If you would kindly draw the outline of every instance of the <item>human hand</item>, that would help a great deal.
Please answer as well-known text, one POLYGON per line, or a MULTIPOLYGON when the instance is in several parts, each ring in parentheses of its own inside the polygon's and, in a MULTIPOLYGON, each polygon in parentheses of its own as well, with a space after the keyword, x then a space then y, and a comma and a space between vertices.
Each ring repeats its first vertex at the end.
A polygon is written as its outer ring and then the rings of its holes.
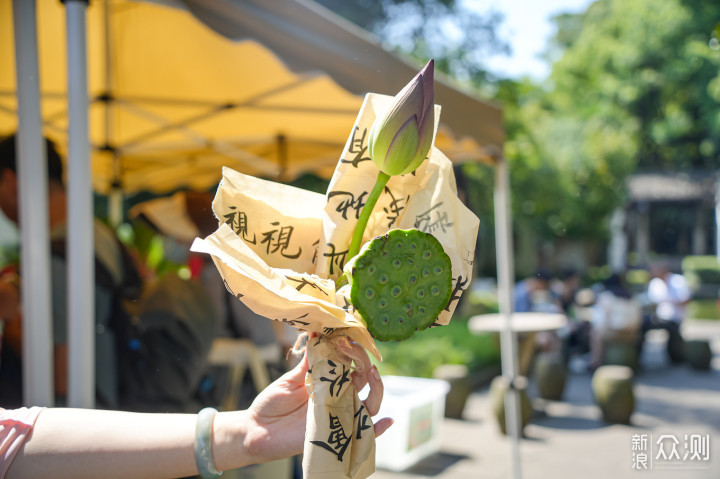
MULTIPOLYGON (((308 370, 307 355, 296 367, 272 383, 257 396, 248 410, 236 413, 222 413, 218 418, 229 415, 242 414, 243 450, 239 452, 235 447, 235 457, 228 459, 230 464, 238 464, 238 452, 248 456, 242 460, 243 464, 261 463, 292 456, 302 452, 305 434, 308 403, 309 399, 305 384, 305 377, 308 370)), ((352 375, 352 382, 358 392, 368 383, 370 391, 364 402, 368 413, 372 416, 378 413, 383 393, 383 385, 376 367, 371 367, 367 354, 359 345, 352 345, 356 349, 355 354, 362 364, 352 375)), ((374 424, 376 436, 382 434, 394 422, 389 418, 383 418, 374 424)), ((225 460, 221 457, 215 457, 218 467, 222 468, 225 460)), ((215 440, 224 441, 221 436, 215 440)), ((231 420, 238 420, 236 416, 231 420)))

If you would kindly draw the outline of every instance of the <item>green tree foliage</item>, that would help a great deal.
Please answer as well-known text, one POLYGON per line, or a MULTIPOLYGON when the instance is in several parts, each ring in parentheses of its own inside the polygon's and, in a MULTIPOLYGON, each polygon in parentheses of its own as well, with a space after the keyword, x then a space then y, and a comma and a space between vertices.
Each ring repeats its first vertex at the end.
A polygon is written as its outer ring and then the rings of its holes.
POLYGON ((557 19, 559 28, 555 44, 565 51, 552 70, 553 91, 550 98, 555 109, 592 124, 585 128, 583 153, 591 154, 611 171, 621 174, 635 168, 672 170, 694 168, 715 168, 719 166, 718 153, 720 146, 720 54, 716 37, 713 41, 713 29, 720 18, 720 3, 713 0, 603 0, 593 3, 584 14, 557 19))
POLYGON ((492 10, 483 14, 467 8, 464 2, 456 0, 315 0, 321 4, 363 28, 377 35, 391 48, 396 49, 423 62, 430 58, 435 58, 435 69, 450 75, 459 81, 480 85, 493 78, 484 66, 483 59, 489 54, 509 51, 508 44, 497 35, 497 28, 503 17, 500 13, 492 10))
POLYGON ((720 3, 709 0, 598 0, 582 14, 555 17, 557 32, 548 52, 548 59, 554 62, 550 82, 541 88, 525 82, 500 81, 496 96, 503 103, 508 137, 505 152, 512 165, 515 219, 527 224, 542 237, 602 238, 606 232, 605 218, 623 200, 625 176, 637 170, 682 170, 720 167, 720 50, 714 27, 720 17, 720 3))

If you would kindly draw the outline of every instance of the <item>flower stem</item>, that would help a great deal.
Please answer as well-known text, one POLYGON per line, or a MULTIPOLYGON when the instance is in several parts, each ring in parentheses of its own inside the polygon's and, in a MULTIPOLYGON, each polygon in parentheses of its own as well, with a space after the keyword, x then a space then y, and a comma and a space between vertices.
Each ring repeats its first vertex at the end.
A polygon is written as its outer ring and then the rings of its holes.
POLYGON ((351 243, 347 254, 346 261, 348 261, 358 254, 361 244, 363 235, 371 214, 385 186, 390 178, 390 176, 380 171, 375 184, 369 195, 367 200, 361 212, 353 234, 351 243))

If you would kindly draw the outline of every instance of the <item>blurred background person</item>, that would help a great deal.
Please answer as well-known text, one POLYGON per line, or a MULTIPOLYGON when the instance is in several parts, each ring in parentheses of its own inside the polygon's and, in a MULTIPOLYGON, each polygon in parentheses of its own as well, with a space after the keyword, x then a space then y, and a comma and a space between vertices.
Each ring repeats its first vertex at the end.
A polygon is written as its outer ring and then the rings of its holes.
MULTIPOLYGON (((113 289, 123 289, 131 296, 140 294, 141 285, 137 272, 126 266, 130 263, 123 259, 124 249, 112 230, 96 219, 93 224, 95 256, 106 274, 102 275, 96 274, 95 291, 95 333, 96 349, 95 380, 98 406, 117 407, 117 367, 115 353, 115 336, 110 324, 113 305, 113 289)), ((58 404, 63 404, 67 389, 67 267, 65 255, 67 204, 66 192, 63 182, 63 165, 60 156, 52 140, 45 139, 48 173, 48 208, 51 245, 51 277, 52 299, 54 375, 55 392, 58 404)), ((7 295, 8 288, 21 288, 21 282, 14 282, 11 275, 5 274, 0 279, 0 291, 6 291, 3 301, 4 314, 16 313, 6 329, 0 362, 0 404, 4 407, 19 407, 22 402, 22 332, 19 308, 20 295, 7 295)), ((7 218, 17 224, 19 219, 18 196, 18 183, 16 163, 16 135, 13 134, 0 141, 0 207, 7 218)))
POLYGON ((559 306, 550 288, 551 276, 547 270, 540 269, 530 276, 516 283, 514 290, 514 311, 519 313, 526 312, 558 312, 559 306))
POLYGON ((622 276, 618 274, 613 274, 602 282, 602 289, 596 294, 596 301, 592 309, 590 337, 590 359, 588 367, 591 371, 603 364, 605 351, 609 343, 625 342, 633 345, 637 339, 642 317, 640 302, 634 299, 631 291, 626 285, 622 276))
MULTIPOLYGON (((533 312, 538 313, 556 313, 558 314, 562 312, 558 299, 550 288, 552 277, 548 271, 540 269, 531 276, 517 283, 514 289, 514 297, 515 313, 522 313, 533 312)), ((537 333, 532 333, 532 340, 539 351, 560 351, 562 344, 557 332, 542 331, 537 333)))
MULTIPOLYGON (((129 212, 130 219, 134 220, 136 228, 143 224, 150 226, 161 239, 164 258, 175 265, 185 269, 191 280, 195 280, 202 284, 216 313, 215 336, 236 339, 245 339, 251 342, 265 363, 271 376, 275 378, 292 366, 285 361, 286 354, 295 343, 298 334, 296 329, 276 321, 272 321, 253 312, 242 302, 229 293, 210 255, 190 252, 190 246, 196 237, 207 237, 217 229, 218 223, 212 210, 213 195, 207 192, 182 191, 170 196, 146 201, 135 206, 129 212)), ((213 366, 209 368, 200 385, 200 400, 205 403, 216 403, 224 394, 227 387, 227 368, 213 366)), ((240 403, 236 407, 245 407, 257 393, 252 383, 246 380, 240 395, 240 403)))
POLYGON ((570 317, 574 315, 573 308, 575 304, 575 297, 580 288, 581 282, 581 276, 579 272, 573 268, 566 268, 560 273, 559 277, 552 281, 550 288, 564 314, 570 317))
POLYGON ((654 264, 650 267, 651 280, 648 285, 647 294, 647 301, 655 306, 655 312, 644 316, 638 342, 638 355, 642 352, 645 336, 648 331, 654 329, 661 329, 666 330, 668 334, 667 349, 670 362, 678 363, 683 361, 681 326, 686 314, 686 307, 692 296, 688 282, 682 275, 671 272, 667 262, 662 261, 654 264))

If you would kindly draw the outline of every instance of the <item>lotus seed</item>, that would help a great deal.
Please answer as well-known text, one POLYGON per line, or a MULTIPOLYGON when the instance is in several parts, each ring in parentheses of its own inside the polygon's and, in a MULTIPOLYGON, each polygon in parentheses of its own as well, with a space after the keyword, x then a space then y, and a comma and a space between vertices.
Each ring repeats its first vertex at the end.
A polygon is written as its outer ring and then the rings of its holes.
POLYGON ((433 296, 437 296, 439 294, 440 290, 437 286, 433 286, 431 290, 433 296))
POLYGON ((417 277, 414 275, 413 275, 409 277, 409 282, 412 286, 413 285, 417 282, 417 277))
POLYGON ((430 271, 427 269, 423 269, 422 275, 425 279, 426 278, 430 275, 430 271))
POLYGON ((421 314, 425 314, 426 310, 425 308, 421 306, 421 307, 418 308, 419 313, 421 314))
POLYGON ((386 251, 382 251, 381 256, 382 257, 384 258, 388 256, 388 252, 386 251))
POLYGON ((404 320, 405 319, 401 316, 400 316, 397 318, 399 323, 402 323, 404 320))
POLYGON ((403 243, 400 241, 398 241, 395 245, 396 249, 401 250, 403 247, 403 243))
POLYGON ((388 276, 384 274, 380 276, 380 283, 382 284, 386 284, 388 281, 388 276))
POLYGON ((442 267, 438 266, 436 266, 434 270, 435 275, 438 275, 442 273, 442 267))
POLYGON ((431 251, 430 250, 426 250, 423 255, 423 258, 427 260, 430 259, 431 255, 431 251))
POLYGON ((388 315, 384 315, 381 317, 381 321, 384 323, 388 323, 389 319, 388 315))
POLYGON ((378 303, 378 304, 381 309, 386 307, 387 305, 387 301, 384 299, 380 299, 378 303))
POLYGON ((412 305, 409 303, 404 306, 404 309, 406 313, 412 310, 412 305))
POLYGON ((370 299, 374 297, 375 293, 373 289, 371 288, 369 288, 366 292, 366 296, 370 299))
POLYGON ((420 289, 417 293, 417 297, 421 299, 425 297, 425 293, 423 289, 420 289))
POLYGON ((416 243, 411 243, 410 246, 411 251, 415 251, 417 248, 417 247, 416 243))
POLYGON ((400 295, 402 292, 401 288, 398 286, 396 286, 392 288, 391 292, 392 296, 396 297, 400 295))
POLYGON ((373 265, 372 265, 368 268, 368 272, 371 274, 372 274, 376 271, 376 267, 373 265))
POLYGON ((393 261, 393 265, 396 269, 397 268, 401 267, 402 263, 400 259, 396 259, 393 261))
POLYGON ((412 258, 408 258, 408 264, 409 266, 413 266, 414 264, 414 260, 412 258))

